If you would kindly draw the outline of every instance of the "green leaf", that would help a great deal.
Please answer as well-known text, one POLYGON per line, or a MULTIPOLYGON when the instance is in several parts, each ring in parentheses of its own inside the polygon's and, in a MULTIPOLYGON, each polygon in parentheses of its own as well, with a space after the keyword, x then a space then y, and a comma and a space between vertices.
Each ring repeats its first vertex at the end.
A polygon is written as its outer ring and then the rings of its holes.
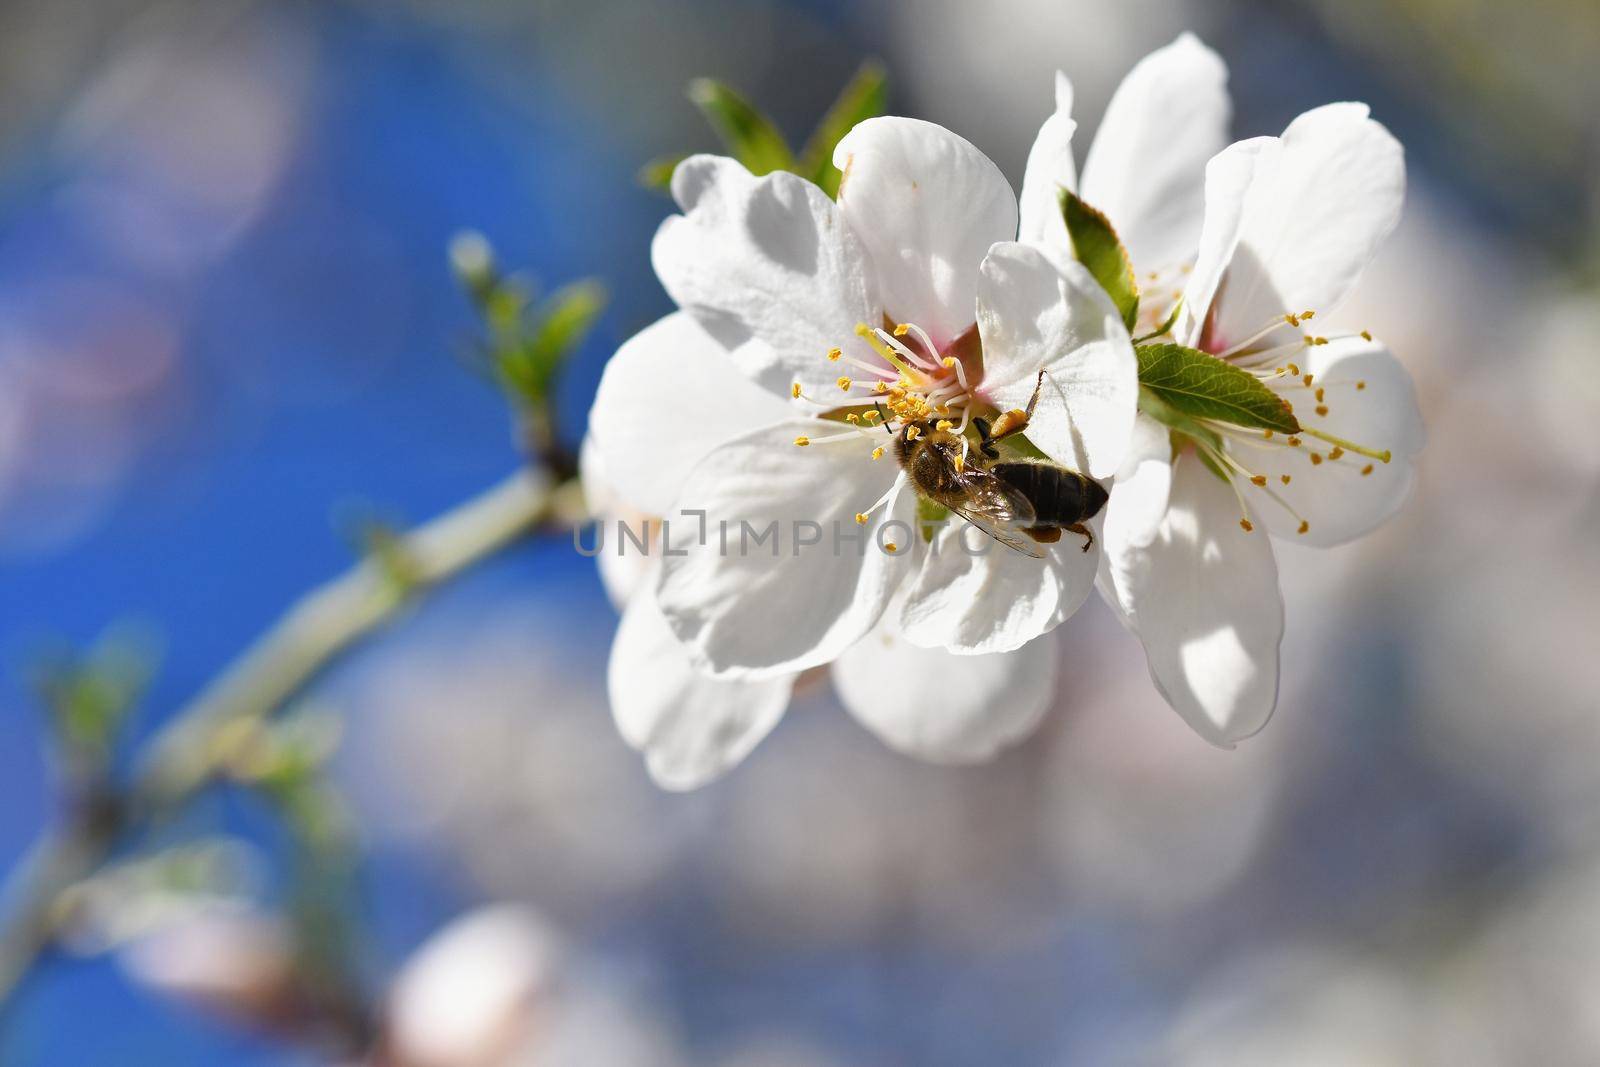
POLYGON ((80 651, 64 645, 41 650, 38 659, 29 665, 35 692, 48 711, 61 744, 73 752, 101 757, 109 754, 121 726, 145 694, 160 657, 160 646, 155 634, 136 624, 121 623, 106 631, 89 649, 80 651))
POLYGON ((781 170, 794 171, 798 167, 786 141, 769 120, 732 89, 711 79, 699 78, 690 83, 688 95, 722 139, 730 153, 757 176, 781 170))
POLYGON ((552 382, 566 361, 581 344, 605 306, 606 296, 604 288, 594 281, 581 281, 559 289, 543 301, 528 316, 529 322, 513 336, 496 345, 491 357, 498 377, 522 402, 538 405, 546 399, 552 382))
POLYGON ((1106 216, 1064 188, 1060 195, 1061 207, 1067 230, 1072 240, 1076 257, 1107 292, 1120 313, 1127 328, 1131 330, 1138 320, 1139 292, 1128 254, 1106 216))
POLYGON ((663 192, 670 191, 672 176, 678 164, 688 157, 682 153, 658 157, 650 161, 641 168, 636 177, 639 184, 646 188, 663 192))
POLYGON ((546 371, 556 369, 582 344, 607 303, 607 295, 603 286, 593 280, 584 280, 561 288, 544 301, 539 310, 537 324, 530 343, 535 364, 546 371))
POLYGON ((1174 423, 1172 413, 1194 420, 1213 420, 1245 427, 1295 433, 1301 428, 1286 402, 1254 376, 1213 355, 1176 344, 1152 344, 1137 347, 1142 408, 1153 417, 1189 434, 1192 429, 1174 423), (1145 396, 1154 396, 1155 403, 1146 403, 1145 396))
POLYGON ((858 70, 816 127, 801 154, 798 172, 813 181, 831 196, 836 198, 842 174, 832 163, 833 152, 839 141, 860 122, 883 114, 887 103, 887 74, 882 64, 875 60, 868 60, 858 70))

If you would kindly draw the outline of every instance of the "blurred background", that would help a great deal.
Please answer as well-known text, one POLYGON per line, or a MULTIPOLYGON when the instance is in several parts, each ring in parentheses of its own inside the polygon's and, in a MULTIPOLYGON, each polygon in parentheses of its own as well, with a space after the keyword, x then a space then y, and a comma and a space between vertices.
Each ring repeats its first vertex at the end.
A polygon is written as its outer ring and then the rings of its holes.
POLYGON ((349 515, 419 522, 482 489, 518 462, 503 400, 456 358, 478 327, 444 255, 452 234, 473 227, 544 286, 594 275, 611 291, 610 306, 561 386, 573 434, 615 345, 670 308, 648 265, 648 241, 670 202, 635 181, 651 157, 716 145, 682 91, 699 74, 736 85, 800 141, 864 57, 885 60, 893 111, 937 120, 978 143, 1016 180, 1060 67, 1077 84, 1080 160, 1109 93, 1136 58, 1192 28, 1229 61, 1238 137, 1277 132, 1300 110, 1334 99, 1365 99, 1407 146, 1411 181, 1406 220, 1342 318, 1386 338, 1416 376, 1430 437, 1411 504, 1375 536, 1331 553, 1279 548, 1289 616, 1282 701, 1269 729, 1230 754, 1202 744, 1150 688, 1138 646, 1095 601, 1060 631, 1062 692, 1042 732, 990 765, 942 770, 892 755, 846 717, 823 686, 801 695, 774 735, 724 781, 687 797, 658 792, 610 723, 602 675, 615 618, 592 567, 560 537, 523 544, 447 587, 338 667, 290 712, 288 740, 329 769, 298 823, 248 791, 214 790, 78 894, 66 952, 51 953, 0 1018, 0 1063, 321 1064, 357 1061, 327 1032, 381 1025, 379 1062, 409 1067, 556 1065, 763 1067, 1007 1064, 1585 1064, 1600 1062, 1600 467, 1600 64, 1600 9, 1590 0, 1225 0, 904 0, 189 2, 6 0, 0 12, 0 863, 10 868, 57 813, 36 665, 74 646, 151 677, 130 733, 147 737, 293 600, 350 563, 349 515), (292 1027, 296 952, 316 955, 335 1021, 309 1034, 292 1027))

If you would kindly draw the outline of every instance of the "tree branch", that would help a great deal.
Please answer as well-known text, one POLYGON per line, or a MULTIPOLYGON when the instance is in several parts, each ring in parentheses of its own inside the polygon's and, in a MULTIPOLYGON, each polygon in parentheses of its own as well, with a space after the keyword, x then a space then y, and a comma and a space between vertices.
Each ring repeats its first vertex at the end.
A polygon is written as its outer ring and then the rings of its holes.
POLYGON ((64 825, 35 845, 6 881, 0 925, 0 1004, 7 1000, 57 934, 60 894, 96 871, 123 837, 174 809, 216 779, 239 743, 259 724, 294 699, 339 656, 395 618, 416 597, 493 555, 569 509, 575 482, 556 484, 540 470, 524 470, 397 540, 386 552, 372 554, 336 579, 308 593, 152 738, 137 761, 130 784, 105 800, 67 812, 64 825))

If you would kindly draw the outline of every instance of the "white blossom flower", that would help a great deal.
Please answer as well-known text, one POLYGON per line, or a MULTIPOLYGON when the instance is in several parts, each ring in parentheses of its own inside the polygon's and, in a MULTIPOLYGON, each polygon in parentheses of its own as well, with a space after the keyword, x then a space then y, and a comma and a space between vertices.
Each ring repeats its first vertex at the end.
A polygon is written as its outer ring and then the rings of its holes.
POLYGON ((1410 491, 1413 461, 1425 439, 1410 376, 1371 333, 1311 333, 1337 309, 1399 219, 1405 184, 1402 149, 1362 104, 1336 104, 1311 111, 1292 122, 1282 138, 1261 138, 1226 149, 1207 168, 1207 212, 1198 258, 1183 299, 1178 339, 1252 373, 1289 405, 1303 432, 1293 435, 1241 430, 1227 422, 1207 420, 1216 445, 1201 441, 1173 464, 1166 517, 1154 529, 1132 529, 1109 550, 1106 587, 1145 644, 1153 675, 1170 702, 1208 739, 1224 745, 1260 729, 1275 707, 1282 610, 1271 543, 1256 528, 1318 546, 1332 546, 1365 534, 1394 514, 1410 491), (1212 476, 1196 448, 1204 449, 1222 477, 1212 476))
MULTIPOLYGON (((771 678, 834 661, 888 617, 888 627, 912 644, 977 655, 1016 650, 1072 614, 1092 587, 1096 556, 1070 537, 1038 559, 998 546, 977 556, 960 549, 965 524, 951 523, 926 550, 914 534, 916 496, 894 458, 891 434, 920 420, 941 420, 962 431, 974 417, 1025 406, 1044 372, 1042 396, 1026 436, 1046 456, 1095 478, 1108 478, 1122 462, 1132 428, 1137 378, 1131 346, 1115 308, 1085 270, 1060 251, 1016 243, 1017 201, 999 170, 970 143, 931 123, 886 117, 863 122, 839 143, 834 158, 844 175, 837 204, 805 180, 782 172, 757 179, 732 160, 700 155, 679 165, 672 188, 684 214, 666 220, 654 240, 654 265, 669 295, 733 353, 728 380, 747 379, 790 404, 791 413, 720 445, 689 472, 672 512, 704 512, 713 534, 663 558, 657 601, 669 625, 702 670, 723 677, 771 678), (776 529, 771 546, 732 539, 776 529)), ((688 389, 669 378, 654 395, 650 419, 659 436, 692 432, 675 411, 688 389)), ((664 450, 647 447, 631 456, 642 477, 665 481, 664 450)))
MULTIPOLYGON (((1180 437, 1142 412, 1107 508, 1101 589, 1145 647, 1154 682, 1168 701, 1205 739, 1226 746, 1264 726, 1276 702, 1283 611, 1272 547, 1259 528, 1313 545, 1334 545, 1368 532, 1396 511, 1406 495, 1423 434, 1410 380, 1395 358, 1368 333, 1315 333, 1339 306, 1398 219, 1405 186, 1399 144, 1357 104, 1334 104, 1300 116, 1282 136, 1240 142, 1201 162, 1222 147, 1228 112, 1223 64, 1215 55, 1187 35, 1139 63, 1116 94, 1085 166, 1081 197, 1105 213, 1123 239, 1144 294, 1140 330, 1156 331, 1177 310, 1172 340, 1211 354, 1252 375, 1289 404, 1303 431, 1279 434, 1217 418, 1200 418, 1180 437)), ((1070 86, 1058 83, 1058 112, 1031 158, 1024 190, 1024 231, 1047 243, 1067 240, 1047 212, 1026 213, 1049 182, 1070 186, 1070 86)))
POLYGON ((1231 105, 1226 89, 1227 72, 1223 60, 1190 33, 1136 63, 1110 100, 1078 181, 1072 151, 1074 130, 1072 86, 1064 74, 1056 74, 1056 111, 1044 124, 1029 156, 1022 189, 1021 239, 1070 253, 1072 248, 1057 200, 1058 188, 1070 189, 1109 218, 1126 248, 1142 290, 1141 319, 1135 334, 1151 333, 1167 318, 1193 263, 1204 212, 1204 169, 1207 161, 1227 145, 1231 105))
MULTIPOLYGON (((674 313, 626 342, 608 365, 590 418, 590 433, 582 452, 584 484, 593 511, 608 531, 597 559, 608 590, 623 612, 607 675, 613 714, 624 740, 644 754, 651 776, 666 789, 692 789, 709 782, 743 759, 774 727, 787 707, 799 672, 755 679, 714 677, 699 668, 665 622, 654 589, 662 556, 661 520, 699 459, 755 426, 789 417, 786 403, 741 378, 731 354, 685 313, 674 313), (666 393, 680 395, 674 406, 682 430, 663 441, 654 422, 666 393), (618 521, 647 534, 647 551, 617 536, 618 521)), ((1051 641, 1037 640, 1014 652, 967 656, 913 646, 886 619, 831 664, 835 686, 845 707, 892 748, 939 763, 980 760, 1032 730, 1054 695, 1055 657, 1051 641), (878 683, 886 676, 902 680, 887 690, 878 683)))

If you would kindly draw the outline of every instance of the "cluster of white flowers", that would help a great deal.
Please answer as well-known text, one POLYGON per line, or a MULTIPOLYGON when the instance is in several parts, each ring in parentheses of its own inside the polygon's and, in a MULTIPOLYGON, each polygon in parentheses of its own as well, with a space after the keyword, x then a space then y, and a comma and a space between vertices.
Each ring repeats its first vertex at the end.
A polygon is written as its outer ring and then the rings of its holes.
POLYGON ((985 759, 1035 726, 1056 690, 1052 631, 1097 588, 1144 645, 1153 679, 1169 702, 1205 739, 1224 746, 1259 729, 1275 705, 1283 614, 1269 533, 1324 546, 1359 536, 1393 513, 1405 496, 1423 433, 1407 374, 1369 333, 1318 335, 1398 219, 1404 188, 1402 149, 1360 104, 1336 104, 1301 115, 1284 134, 1227 145, 1226 69, 1216 55, 1188 34, 1138 63, 1113 98, 1079 180, 1072 155, 1071 83, 1058 74, 1055 109, 1030 152, 1020 198, 978 148, 937 125, 899 117, 867 120, 840 141, 833 160, 843 175, 837 200, 792 173, 756 177, 730 158, 696 155, 678 166, 671 188, 682 212, 663 223, 653 243, 654 269, 680 309, 627 342, 608 365, 591 417, 584 474, 597 514, 651 531, 650 554, 615 536, 601 551, 602 572, 624 611, 609 670, 617 724, 663 786, 692 789, 736 763, 775 726, 803 674, 828 666, 843 704, 886 743, 927 760, 985 759), (1025 436, 1031 455, 1089 476, 1111 491, 1090 544, 1072 534, 1031 554, 1000 545, 956 517, 935 528, 896 447, 931 424, 976 442, 979 420, 1024 407, 1043 381, 1025 436), (1059 197, 1071 190, 1115 227, 1144 295, 1132 334, 1158 335, 1243 371, 1291 404, 1301 432, 1276 434, 1219 416, 1158 421, 1142 398, 1136 344, 1113 298, 1075 256, 1059 197))

